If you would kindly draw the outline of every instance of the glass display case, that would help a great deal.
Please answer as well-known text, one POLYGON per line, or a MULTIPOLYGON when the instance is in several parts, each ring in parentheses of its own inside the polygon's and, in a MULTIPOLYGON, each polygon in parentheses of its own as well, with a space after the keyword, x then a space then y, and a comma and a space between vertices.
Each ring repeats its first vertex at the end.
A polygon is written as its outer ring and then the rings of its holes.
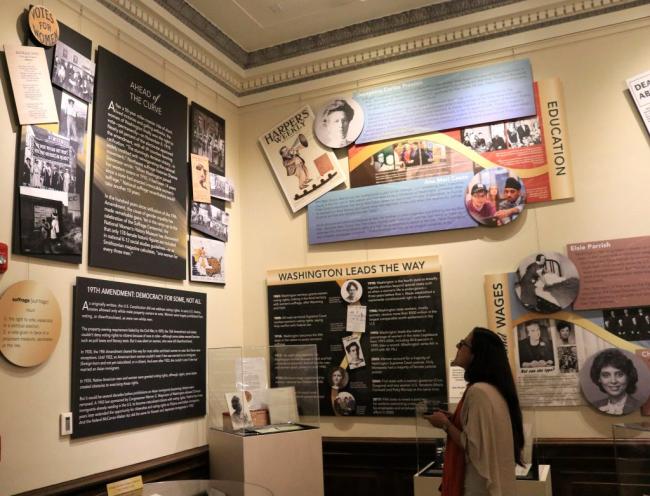
POLYGON ((621 423, 612 425, 612 432, 618 487, 618 496, 635 496, 643 494, 650 494, 650 422, 639 422, 635 423, 621 423))
POLYGON ((318 394, 317 354, 315 345, 277 345, 279 346, 208 348, 208 428, 244 436, 269 434, 320 427, 318 394))

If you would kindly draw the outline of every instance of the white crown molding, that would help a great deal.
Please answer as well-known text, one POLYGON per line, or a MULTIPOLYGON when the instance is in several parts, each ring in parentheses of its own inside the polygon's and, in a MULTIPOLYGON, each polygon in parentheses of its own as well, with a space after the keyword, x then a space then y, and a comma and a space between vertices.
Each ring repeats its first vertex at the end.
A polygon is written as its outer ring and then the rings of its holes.
POLYGON ((148 6, 144 0, 99 0, 99 2, 178 55, 202 72, 240 97, 262 93, 274 89, 406 58, 520 33, 621 10, 650 4, 650 0, 577 0, 557 2, 519 2, 505 13, 500 9, 470 16, 474 21, 449 27, 449 23, 433 23, 424 29, 408 30, 389 37, 380 37, 360 43, 333 49, 316 52, 298 57, 299 62, 291 66, 291 61, 240 71, 228 66, 214 48, 204 46, 167 19, 164 14, 148 6), (501 14, 488 18, 497 11, 501 14), (413 31, 421 33, 414 36, 413 31))

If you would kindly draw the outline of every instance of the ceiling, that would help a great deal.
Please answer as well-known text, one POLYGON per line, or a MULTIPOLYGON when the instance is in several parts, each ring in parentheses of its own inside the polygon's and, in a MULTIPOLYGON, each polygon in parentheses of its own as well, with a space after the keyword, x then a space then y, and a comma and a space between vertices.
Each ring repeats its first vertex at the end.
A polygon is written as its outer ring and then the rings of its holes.
POLYGON ((218 28, 240 47, 249 52, 285 43, 371 20, 393 15, 430 5, 457 2, 458 0, 298 0, 187 0, 188 4, 218 28))

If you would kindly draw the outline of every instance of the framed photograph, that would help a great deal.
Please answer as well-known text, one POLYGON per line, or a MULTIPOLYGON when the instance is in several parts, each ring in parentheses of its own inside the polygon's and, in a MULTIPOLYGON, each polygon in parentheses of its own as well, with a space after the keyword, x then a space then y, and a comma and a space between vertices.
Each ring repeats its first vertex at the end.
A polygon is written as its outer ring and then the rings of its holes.
POLYGON ((229 214, 216 206, 211 204, 196 203, 192 203, 190 218, 190 227, 220 241, 227 242, 229 230, 229 214))
POLYGON ((52 73, 52 82, 57 86, 89 103, 93 101, 93 94, 95 71, 95 64, 89 59, 85 57, 75 50, 62 42, 58 42, 55 49, 54 61, 52 73))
POLYGON ((216 198, 224 200, 229 202, 233 202, 235 193, 234 186, 231 180, 223 176, 216 174, 210 173, 210 185, 211 195, 216 198))
POLYGON ((190 149, 191 153, 207 157, 210 172, 221 175, 225 175, 226 147, 225 141, 226 137, 226 131, 225 120, 197 104, 192 102, 190 108, 190 149))
POLYGON ((73 194, 67 195, 65 204, 61 201, 40 197, 36 197, 20 194, 21 228, 21 247, 23 253, 32 254, 60 255, 65 254, 81 254, 82 241, 81 208, 79 194, 73 194))
POLYGON ((225 393, 226 400, 233 429, 242 429, 253 426, 252 420, 245 394, 243 393, 225 393))
POLYGON ((225 244, 219 241, 197 236, 190 236, 190 281, 214 283, 219 284, 225 284, 225 244))

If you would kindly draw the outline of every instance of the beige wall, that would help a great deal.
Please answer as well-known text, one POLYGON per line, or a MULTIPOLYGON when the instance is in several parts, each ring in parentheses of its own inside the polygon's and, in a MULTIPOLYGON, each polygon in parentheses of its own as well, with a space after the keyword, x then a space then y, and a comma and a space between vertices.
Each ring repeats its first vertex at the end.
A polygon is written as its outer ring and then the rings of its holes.
MULTIPOLYGON (((74 441, 58 435, 59 413, 70 411, 70 388, 72 288, 77 276, 83 276, 204 292, 208 294, 207 347, 239 345, 242 339, 241 216, 241 199, 231 205, 231 236, 226 250, 228 283, 225 287, 167 280, 153 277, 91 268, 87 266, 88 218, 90 177, 87 173, 83 258, 81 266, 52 262, 11 254, 9 271, 0 277, 0 292, 19 280, 30 279, 46 284, 56 295, 62 310, 62 330, 59 342, 51 357, 41 366, 21 370, 0 358, 0 433, 1 439, 0 494, 4 495, 52 484, 207 444, 204 418, 175 422, 74 441)), ((85 11, 81 15, 77 3, 52 1, 47 3, 61 21, 92 40, 94 50, 100 44, 218 115, 226 119, 227 169, 236 186, 240 184, 238 152, 239 137, 237 108, 222 97, 224 92, 200 73, 158 47, 153 42, 101 7, 93 4, 94 14, 88 10, 90 2, 85 2, 85 11)), ((17 125, 9 118, 13 113, 11 100, 7 98, 7 85, 3 83, 4 94, 0 103, 0 155, 2 159, 0 181, 0 240, 9 244, 12 236, 11 222, 17 125)), ((2 43, 20 43, 16 28, 18 16, 28 3, 13 0, 3 2, 0 29, 2 43)))
MULTIPOLYGON (((22 278, 44 282, 57 294, 63 313, 62 336, 50 360, 32 369, 18 369, 0 358, 0 434, 1 438, 0 495, 27 490, 142 461, 206 443, 205 420, 189 420, 74 441, 58 435, 58 414, 70 409, 71 289, 77 275, 208 292, 208 347, 268 343, 265 275, 266 269, 422 255, 439 255, 442 266, 443 304, 447 357, 453 356, 453 344, 473 325, 486 323, 482 289, 483 274, 513 270, 519 259, 538 249, 563 251, 566 243, 647 234, 646 184, 650 184, 650 142, 625 93, 624 78, 648 69, 647 42, 650 37, 650 13, 646 7, 401 61, 239 100, 95 2, 85 2, 83 11, 74 0, 47 1, 62 21, 92 39, 95 47, 101 44, 227 120, 227 173, 235 182, 238 197, 231 207, 231 237, 227 250, 227 287, 212 287, 88 268, 86 244, 83 263, 79 267, 10 255, 11 270, 0 277, 0 292, 22 278), (334 95, 351 93, 355 89, 514 57, 530 57, 536 79, 559 76, 565 86, 576 191, 573 201, 529 208, 521 220, 497 230, 480 229, 308 246, 306 210, 293 216, 257 144, 257 137, 285 115, 306 102, 315 109, 334 95)), ((551 409, 528 413, 537 419, 537 435, 545 437, 579 437, 608 436, 610 420, 585 408, 551 409)), ((0 115, 0 155, 4 160, 0 183, 0 241, 10 242, 16 128, 5 82, 0 115)), ((414 436, 412 419, 331 419, 323 419, 324 436, 414 436)), ((0 30, 3 43, 17 43, 16 20, 26 3, 10 0, 3 3, 0 30)), ((84 232, 88 242, 88 183, 84 232)))
MULTIPOLYGON (((244 315, 245 343, 260 344, 268 342, 265 273, 268 269, 428 255, 439 255, 442 268, 442 292, 446 355, 450 360, 455 354, 454 344, 474 326, 487 324, 482 284, 484 274, 513 271, 522 258, 541 249, 565 252, 566 243, 648 234, 647 186, 650 182, 650 140, 625 92, 625 78, 650 68, 647 49, 650 29, 647 19, 613 24, 624 19, 619 15, 533 32, 357 71, 330 81, 331 87, 314 81, 307 90, 241 108, 242 139, 241 143, 242 177, 241 198, 247 208, 243 220, 244 297, 246 308, 256 309, 244 315), (536 80, 558 76, 564 83, 575 185, 575 200, 530 207, 518 221, 498 229, 483 228, 308 246, 306 210, 293 215, 287 206, 270 169, 255 142, 258 136, 301 105, 310 104, 315 111, 335 95, 349 95, 357 89, 513 57, 529 57, 536 80)), ((608 437, 613 419, 584 408, 548 408, 526 413, 534 423, 537 437, 608 437)), ((350 418, 322 418, 323 436, 415 436, 413 419, 350 418)), ((636 416, 628 416, 625 421, 638 420, 636 416)))

